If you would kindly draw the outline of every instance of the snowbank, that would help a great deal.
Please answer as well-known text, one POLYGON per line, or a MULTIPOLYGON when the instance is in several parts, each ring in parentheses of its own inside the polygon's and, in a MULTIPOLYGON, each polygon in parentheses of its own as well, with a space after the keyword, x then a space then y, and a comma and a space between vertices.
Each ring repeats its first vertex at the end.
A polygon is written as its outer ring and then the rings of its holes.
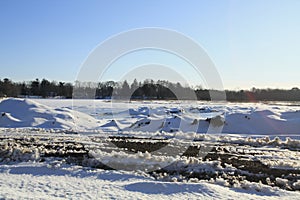
POLYGON ((86 114, 77 112, 72 110, 68 108, 54 108, 38 103, 35 101, 27 99, 16 99, 10 98, 4 100, 0 102, 0 127, 9 128, 26 128, 24 127, 33 128, 44 128, 48 129, 52 128, 67 129, 73 129, 76 127, 83 129, 89 129, 97 127, 97 120, 90 116, 86 114))
POLYGON ((0 104, 0 127, 11 128, 29 127, 40 128, 59 128, 64 129, 99 130, 105 132, 151 132, 155 133, 160 132, 177 133, 175 132, 217 133, 259 135, 300 135, 300 106, 280 106, 268 105, 260 103, 254 104, 246 104, 238 103, 234 104, 201 102, 133 102, 129 103, 123 102, 109 102, 98 100, 44 100, 12 99, 4 99, 0 104))

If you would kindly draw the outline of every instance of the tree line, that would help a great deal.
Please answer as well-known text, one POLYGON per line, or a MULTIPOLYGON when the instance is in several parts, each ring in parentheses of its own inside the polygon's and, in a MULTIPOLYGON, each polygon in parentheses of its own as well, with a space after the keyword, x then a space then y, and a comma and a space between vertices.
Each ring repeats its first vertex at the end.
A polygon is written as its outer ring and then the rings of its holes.
POLYGON ((58 96, 66 98, 72 98, 73 89, 73 85, 71 83, 59 82, 53 81, 51 82, 45 79, 40 80, 36 79, 32 81, 25 82, 14 82, 8 78, 4 78, 2 81, 0 78, 0 97, 28 97, 32 96, 44 98, 53 97, 58 97, 58 96))
MULTIPOLYGON (((154 80, 147 79, 142 82, 135 79, 132 83, 128 83, 126 80, 121 82, 109 81, 96 83, 75 81, 75 84, 63 82, 50 81, 46 79, 41 80, 37 79, 25 82, 14 82, 7 78, 0 79, 0 97, 29 97, 52 98, 56 97, 67 98, 85 98, 108 99, 112 98, 121 99, 139 99, 174 100, 178 99, 183 100, 211 100, 210 95, 213 91, 214 95, 220 93, 223 91, 204 89, 200 87, 196 88, 192 88, 188 86, 184 86, 180 83, 174 83, 163 80, 154 81, 154 80)), ((296 87, 289 89, 261 89, 253 88, 249 90, 225 90, 227 101, 241 101, 245 102, 266 101, 300 101, 300 89, 296 87)))

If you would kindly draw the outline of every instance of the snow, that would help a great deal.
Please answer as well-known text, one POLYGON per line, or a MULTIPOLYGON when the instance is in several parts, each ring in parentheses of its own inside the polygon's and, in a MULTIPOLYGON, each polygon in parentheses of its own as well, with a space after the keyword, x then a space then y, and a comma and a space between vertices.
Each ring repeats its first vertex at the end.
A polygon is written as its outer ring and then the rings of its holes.
POLYGON ((218 132, 234 134, 269 135, 299 135, 300 125, 300 106, 275 106, 261 103, 251 104, 242 104, 218 103, 206 105, 202 102, 198 102, 192 104, 189 102, 180 102, 179 104, 174 102, 124 102, 120 101, 109 102, 101 100, 72 100, 38 99, 32 100, 24 99, 4 99, 0 104, 0 127, 25 127, 48 128, 56 128, 86 130, 93 130, 97 129, 105 131, 121 131, 174 132, 178 131, 187 132, 209 133, 218 132), (217 117, 225 123, 220 123, 210 124, 211 120, 217 117), (150 122, 139 127, 134 126, 140 120, 150 122), (112 126, 112 118, 116 125, 112 126))
POLYGON ((82 129, 89 129, 97 127, 97 120, 90 116, 86 114, 77 112, 68 108, 54 108, 38 103, 35 101, 27 99, 16 99, 10 98, 1 101, 0 106, 1 115, 0 118, 0 127, 4 127, 7 128, 11 127, 16 128, 24 127, 49 128, 70 129, 76 127, 82 129))
POLYGON ((19 199, 30 198, 55 199, 159 199, 300 199, 300 182, 298 173, 292 174, 295 170, 300 170, 300 106, 287 104, 241 103, 236 104, 221 102, 158 101, 132 102, 94 100, 20 99, 8 98, 0 100, 0 199, 19 199), (241 176, 259 176, 247 170, 247 166, 235 166, 233 160, 253 164, 257 162, 268 170, 291 172, 283 176, 268 177, 264 178, 266 183, 244 180, 241 176), (143 148, 158 141, 168 145, 152 152, 117 147, 124 142, 136 142, 143 148), (201 148, 196 156, 181 156, 190 146, 201 148), (219 159, 204 159, 208 152, 214 149, 219 159), (116 170, 96 169, 99 164, 104 164, 116 170), (211 178, 200 178, 202 173, 211 175, 211 178), (73 154, 78 155, 84 154, 83 157, 66 157, 73 154), (232 156, 224 163, 228 155, 232 156))
MULTIPOLYGON (((113 171, 85 168, 63 164, 58 167, 58 163, 54 164, 27 162, 0 166, 0 198, 11 199, 40 198, 39 199, 99 199, 193 199, 279 199, 299 199, 300 193, 291 192, 282 190, 268 186, 246 182, 241 185, 234 188, 224 187, 221 179, 216 183, 201 181, 196 183, 190 182, 159 182, 144 174, 140 173, 131 173, 120 171, 113 171)), ((51 163, 51 159, 47 162, 51 163)))
MULTIPOLYGON (((23 129, 11 129, 0 133, 3 138, 1 144, 6 143, 2 150, 9 152, 5 156, 2 151, 0 170, 0 197, 17 199, 34 197, 38 196, 42 198, 78 198, 82 199, 95 198, 112 198, 145 199, 154 198, 163 199, 167 198, 178 199, 184 198, 195 199, 209 199, 213 198, 222 199, 235 198, 252 199, 275 199, 279 198, 288 199, 300 199, 300 192, 290 192, 276 187, 248 181, 234 181, 232 185, 225 179, 219 177, 214 180, 200 180, 196 178, 187 179, 179 174, 158 174, 151 177, 147 171, 154 170, 153 166, 158 169, 166 166, 169 171, 179 171, 187 173, 207 173, 216 174, 223 172, 233 173, 236 168, 228 164, 222 166, 220 161, 204 161, 196 157, 190 157, 170 156, 145 152, 130 154, 119 150, 114 146, 107 146, 103 143, 97 143, 104 140, 97 135, 72 135, 38 129, 25 132, 23 129), (85 167, 74 164, 69 164, 65 158, 58 158, 46 157, 42 162, 42 156, 46 153, 52 153, 45 147, 50 144, 57 146, 62 145, 59 151, 63 156, 64 152, 74 153, 76 151, 68 150, 68 142, 79 141, 78 145, 72 144, 80 149, 80 143, 92 147, 89 152, 90 158, 86 158, 83 162, 85 167), (110 166, 118 166, 119 171, 95 169, 99 161, 110 166), (23 147, 15 143, 13 139, 23 140, 31 146, 23 147), (64 142, 54 144, 60 141, 64 142)), ((280 145, 286 145, 294 140, 289 139, 285 141, 262 138, 258 141, 231 136, 213 136, 203 135, 199 138, 219 142, 226 142, 233 146, 227 146, 227 151, 237 148, 233 144, 239 144, 239 148, 243 148, 242 144, 254 144, 258 147, 244 147, 244 151, 258 152, 257 156, 249 159, 266 161, 275 159, 274 155, 280 156, 276 159, 286 162, 290 159, 299 164, 299 152, 291 152, 273 147, 274 153, 265 146, 275 141, 280 145), (279 155, 277 151, 287 153, 279 155)), ((276 186, 287 187, 288 180, 284 178, 276 178, 276 186)), ((292 188, 299 189, 299 180, 292 183, 292 188)), ((146 142, 145 138, 139 142, 146 142)), ((176 141, 173 146, 177 146, 176 141)))
MULTIPOLYGON (((139 131, 156 132, 163 131, 167 132, 179 130, 183 132, 191 132, 205 133, 209 131, 210 133, 217 132, 236 134, 267 135, 299 135, 300 125, 300 105, 291 106, 290 104, 282 105, 278 105, 259 103, 228 103, 194 102, 184 101, 180 102, 170 101, 161 101, 129 102, 115 101, 91 100, 54 100, 36 99, 37 102, 53 107, 61 108, 62 107, 72 109, 92 116, 98 120, 98 130, 113 119, 118 123, 119 129, 113 129, 120 131, 139 131), (219 127, 213 127, 208 120, 217 116, 224 120, 224 124, 219 124, 219 127), (145 126, 137 127, 132 125, 142 119, 146 119, 151 122, 145 126), (172 124, 167 126, 166 122, 172 124)), ((79 115, 77 111, 75 115, 79 115)))

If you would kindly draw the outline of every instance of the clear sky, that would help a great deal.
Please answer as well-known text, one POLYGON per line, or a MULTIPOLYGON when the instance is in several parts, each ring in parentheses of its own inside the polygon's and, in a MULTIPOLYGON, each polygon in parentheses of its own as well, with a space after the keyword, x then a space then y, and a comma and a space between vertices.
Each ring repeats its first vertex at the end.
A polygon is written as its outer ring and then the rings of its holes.
MULTIPOLYGON (((234 1, 220 0, 197 0, 193 1, 159 0, 70 0, 0 0, 0 79, 7 77, 15 81, 30 80, 37 78, 45 78, 52 80, 74 82, 81 65, 93 49, 101 42, 111 36, 130 29, 148 27, 157 27, 170 29, 178 31, 194 39, 203 47, 214 62, 226 89, 248 89, 253 87, 266 88, 283 88, 300 87, 300 0, 238 0, 234 1)), ((185 78, 190 79, 194 85, 203 83, 195 77, 192 77, 192 72, 185 70, 185 78)), ((111 78, 121 70, 122 66, 117 64, 105 78, 111 78)))

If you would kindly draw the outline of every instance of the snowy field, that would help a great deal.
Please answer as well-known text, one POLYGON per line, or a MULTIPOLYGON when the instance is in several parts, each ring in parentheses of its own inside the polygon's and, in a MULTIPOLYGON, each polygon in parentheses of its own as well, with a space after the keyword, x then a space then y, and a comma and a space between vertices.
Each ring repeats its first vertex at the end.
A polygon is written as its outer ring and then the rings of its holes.
POLYGON ((61 199, 65 198, 80 199, 197 199, 300 199, 300 105, 296 103, 280 103, 276 102, 260 103, 229 103, 158 101, 130 102, 97 100, 21 99, 1 99, 0 107, 0 198, 7 199, 61 199))

